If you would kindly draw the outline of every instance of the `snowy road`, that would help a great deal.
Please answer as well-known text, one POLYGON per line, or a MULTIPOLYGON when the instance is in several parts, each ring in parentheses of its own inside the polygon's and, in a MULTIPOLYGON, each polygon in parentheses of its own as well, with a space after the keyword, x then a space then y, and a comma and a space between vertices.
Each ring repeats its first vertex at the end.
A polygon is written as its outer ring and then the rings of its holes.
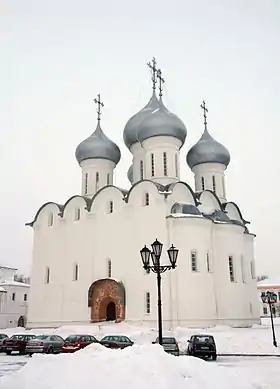
MULTIPOLYGON (((265 389, 279 389, 280 373, 280 358, 263 358, 241 357, 219 357, 217 363, 225 368, 229 369, 233 368, 251 377, 253 377, 256 384, 265 384, 265 389)), ((9 356, 0 353, 0 377, 14 372, 18 370, 27 363, 30 358, 29 356, 25 356, 13 355, 9 356)), ((211 361, 208 363, 216 363, 211 361)))

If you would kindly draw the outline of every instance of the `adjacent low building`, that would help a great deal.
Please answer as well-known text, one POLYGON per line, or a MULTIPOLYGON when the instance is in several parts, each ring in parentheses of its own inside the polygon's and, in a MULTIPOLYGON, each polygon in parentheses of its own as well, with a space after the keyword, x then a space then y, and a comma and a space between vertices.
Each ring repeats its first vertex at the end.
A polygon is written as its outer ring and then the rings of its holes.
POLYGON ((260 281, 257 286, 258 292, 259 292, 261 305, 260 306, 260 316, 262 317, 266 317, 270 316, 270 312, 269 308, 268 303, 263 303, 261 299, 261 293, 264 292, 270 291, 276 294, 277 295, 277 299, 276 303, 272 305, 272 312, 274 316, 280 316, 280 276, 277 278, 270 278, 260 281))
POLYGON ((0 265, 0 328, 17 327, 24 327, 26 323, 27 312, 28 304, 28 297, 30 285, 25 283, 15 281, 14 279, 17 269, 5 266, 0 265))

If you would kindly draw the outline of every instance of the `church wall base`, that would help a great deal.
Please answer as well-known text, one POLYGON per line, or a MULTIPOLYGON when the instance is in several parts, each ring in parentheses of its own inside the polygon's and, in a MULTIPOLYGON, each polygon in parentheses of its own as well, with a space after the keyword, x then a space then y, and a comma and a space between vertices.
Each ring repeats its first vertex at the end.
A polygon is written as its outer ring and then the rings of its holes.
MULTIPOLYGON (((237 328, 249 328, 256 324, 259 325, 262 323, 259 317, 248 319, 221 319, 209 320, 201 319, 192 320, 194 319, 170 320, 163 320, 163 330, 169 330, 177 328, 175 327, 196 328, 209 328, 217 326, 227 326, 237 328)), ((58 328, 62 326, 90 326, 91 332, 94 328, 98 333, 100 326, 112 325, 114 322, 110 322, 102 321, 104 322, 93 323, 89 320, 90 321, 63 321, 41 322, 27 322, 26 329, 37 329, 58 328)), ((134 326, 145 326, 157 329, 158 325, 157 320, 126 320, 122 323, 128 324, 134 326)))

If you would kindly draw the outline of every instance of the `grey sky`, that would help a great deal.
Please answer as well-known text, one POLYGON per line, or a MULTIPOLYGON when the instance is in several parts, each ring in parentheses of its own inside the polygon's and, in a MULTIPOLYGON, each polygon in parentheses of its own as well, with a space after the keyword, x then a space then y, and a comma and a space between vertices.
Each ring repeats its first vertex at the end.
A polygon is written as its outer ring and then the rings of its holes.
POLYGON ((123 144, 122 133, 126 121, 147 102, 151 94, 150 76, 146 64, 154 55, 162 69, 166 84, 164 99, 167 106, 184 121, 188 129, 187 141, 181 152, 182 178, 193 186, 193 177, 185 161, 186 152, 200 136, 203 129, 203 117, 199 107, 202 100, 206 100, 209 110, 209 130, 216 139, 226 145, 231 154, 231 162, 227 171, 227 196, 240 206, 245 218, 252 221, 250 229, 257 234, 256 247, 257 273, 280 273, 279 246, 280 216, 279 211, 280 186, 278 180, 279 170, 280 10, 279 0, 210 0, 137 1, 55 0, 13 0, 1 2, 1 122, 1 220, 0 263, 14 265, 28 273, 30 267, 32 248, 32 231, 23 224, 32 220, 36 210, 45 202, 51 200, 64 203, 71 195, 80 192, 80 169, 73 154, 78 143, 93 131, 96 121, 93 99, 99 91, 105 104, 102 126, 107 135, 117 142, 122 152, 122 159, 116 170, 116 184, 128 188, 126 173, 131 161, 131 155, 123 144))

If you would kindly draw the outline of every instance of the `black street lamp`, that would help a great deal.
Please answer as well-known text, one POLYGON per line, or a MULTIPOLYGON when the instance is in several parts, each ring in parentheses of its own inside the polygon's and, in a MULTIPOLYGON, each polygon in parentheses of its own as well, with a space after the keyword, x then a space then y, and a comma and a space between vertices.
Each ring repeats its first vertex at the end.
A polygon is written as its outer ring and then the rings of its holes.
POLYGON ((167 251, 170 262, 170 265, 161 265, 160 262, 161 253, 162 253, 163 244, 157 240, 151 244, 152 251, 145 246, 140 252, 141 257, 143 264, 144 269, 147 271, 153 270, 152 271, 157 274, 158 303, 158 332, 159 344, 162 345, 162 313, 161 290, 161 274, 168 270, 175 269, 179 250, 172 245, 167 251), (152 265, 150 265, 150 257, 152 260, 152 265))
POLYGON ((276 338, 274 324, 273 317, 273 313, 272 309, 274 302, 275 304, 277 300, 277 296, 274 292, 268 291, 266 292, 262 292, 261 294, 261 298, 263 303, 268 303, 270 311, 271 324, 272 330, 273 340, 273 344, 276 348, 277 347, 277 343, 276 338))

